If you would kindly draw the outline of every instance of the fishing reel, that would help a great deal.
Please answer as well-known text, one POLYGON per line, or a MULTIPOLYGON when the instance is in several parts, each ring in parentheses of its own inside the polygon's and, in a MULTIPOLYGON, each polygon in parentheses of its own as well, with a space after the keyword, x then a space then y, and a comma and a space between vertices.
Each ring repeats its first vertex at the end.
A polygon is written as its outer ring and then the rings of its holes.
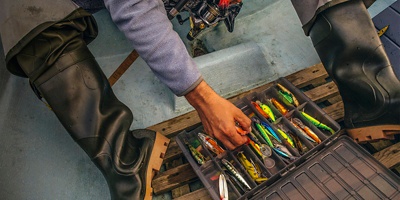
POLYGON ((234 28, 234 22, 236 17, 239 13, 243 3, 239 0, 163 0, 166 11, 170 20, 177 17, 178 23, 182 25, 185 21, 189 20, 191 28, 187 36, 188 40, 192 41, 195 38, 204 30, 209 27, 215 27, 219 22, 224 21, 228 31, 232 32, 234 28), (189 12, 189 17, 183 20, 180 14, 182 12, 189 12))

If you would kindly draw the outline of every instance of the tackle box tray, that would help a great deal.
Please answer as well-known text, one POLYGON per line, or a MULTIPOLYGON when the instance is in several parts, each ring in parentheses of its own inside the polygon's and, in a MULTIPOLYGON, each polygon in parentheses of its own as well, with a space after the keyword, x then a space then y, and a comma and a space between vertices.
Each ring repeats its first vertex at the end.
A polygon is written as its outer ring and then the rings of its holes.
MULTIPOLYGON (((227 180, 229 199, 363 199, 380 199, 396 197, 400 199, 399 189, 400 189, 398 177, 384 167, 358 145, 346 136, 339 137, 340 125, 332 119, 304 94, 284 78, 278 78, 270 88, 258 93, 253 93, 237 101, 235 105, 251 118, 255 118, 263 122, 276 133, 279 128, 294 135, 306 151, 302 152, 286 143, 287 150, 294 155, 296 159, 288 159, 279 155, 276 151, 272 151, 270 157, 275 163, 274 167, 267 167, 263 164, 263 160, 250 145, 244 145, 232 151, 226 150, 218 155, 209 150, 199 138, 198 133, 205 133, 202 125, 189 132, 184 131, 177 135, 176 140, 184 155, 213 199, 219 199, 219 174, 224 174, 227 180), (239 161, 237 156, 240 151, 253 165, 258 167, 260 176, 269 180, 257 183, 249 174, 243 165, 239 161), (314 132, 321 141, 319 144, 312 142, 302 135, 292 122, 296 118, 314 132), (275 120, 268 119, 256 109, 253 103, 258 101, 264 103, 270 107, 276 118, 275 120), (231 163, 245 180, 251 189, 246 189, 226 168, 223 164, 223 160, 231 163), (293 94, 298 100, 298 104, 290 103, 281 95, 282 91, 278 86, 283 86, 293 94), (306 113, 332 129, 328 131, 317 127, 305 118, 302 112, 306 113), (194 148, 204 157, 204 161, 201 165, 191 153, 189 146, 194 148), (283 114, 271 103, 270 99, 274 99, 286 107, 287 113, 283 114)), ((256 138, 262 144, 269 144, 257 131, 256 138)), ((252 131, 257 129, 252 122, 252 131)), ((286 141, 280 134, 277 138, 286 141)), ((216 141, 222 148, 226 149, 220 142, 216 141)))

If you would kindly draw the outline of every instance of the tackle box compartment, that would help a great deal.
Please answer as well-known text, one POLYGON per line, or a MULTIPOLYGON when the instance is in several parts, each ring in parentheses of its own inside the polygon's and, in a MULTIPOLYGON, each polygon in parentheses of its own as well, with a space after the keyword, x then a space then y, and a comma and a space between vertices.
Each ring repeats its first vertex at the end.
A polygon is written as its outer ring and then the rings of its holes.
MULTIPOLYGON (((297 157, 292 161, 280 155, 272 149, 270 157, 276 164, 272 167, 267 167, 263 164, 263 160, 250 145, 244 145, 232 151, 226 149, 220 141, 216 141, 225 151, 217 155, 208 149, 198 136, 198 132, 205 133, 203 127, 200 126, 189 132, 184 131, 177 135, 176 140, 184 155, 213 199, 219 199, 219 174, 225 174, 227 180, 229 199, 375 199, 400 199, 400 187, 399 178, 383 166, 361 147, 346 136, 339 136, 340 125, 332 119, 321 109, 298 89, 284 78, 278 78, 270 88, 258 93, 252 93, 237 101, 235 105, 251 118, 257 119, 265 123, 275 132, 279 129, 284 130, 303 144, 304 153, 286 143, 287 150, 297 157), (242 153, 246 158, 259 168, 259 176, 269 179, 262 182, 255 182, 237 157, 238 153, 242 153), (316 134, 321 141, 319 144, 312 142, 300 133, 292 122, 297 120, 308 127, 316 134), (257 100, 269 106, 276 117, 274 121, 266 117, 257 110, 254 105, 257 100), (251 189, 248 189, 229 172, 223 164, 222 160, 228 160, 237 170, 251 189), (297 98, 299 104, 290 103, 280 93, 281 89, 277 85, 282 85, 297 98), (331 132, 317 127, 304 117, 302 111, 306 113, 332 129, 331 132), (287 109, 287 113, 283 114, 270 102, 272 98, 280 103, 287 109), (200 164, 190 151, 189 146, 197 150, 203 158, 204 162, 200 164)), ((252 131, 259 132, 255 136, 262 145, 267 143, 252 122, 252 131)), ((277 136, 282 141, 287 141, 281 136, 277 136)))

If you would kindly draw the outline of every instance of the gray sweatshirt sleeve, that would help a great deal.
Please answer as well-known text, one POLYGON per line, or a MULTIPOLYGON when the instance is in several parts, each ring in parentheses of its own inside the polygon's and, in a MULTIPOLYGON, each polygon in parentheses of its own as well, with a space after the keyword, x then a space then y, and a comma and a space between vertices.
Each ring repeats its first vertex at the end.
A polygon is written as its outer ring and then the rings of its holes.
POLYGON ((157 77, 172 90, 172 92, 178 96, 183 96, 197 86, 201 82, 202 77, 195 63, 188 53, 182 41, 178 35, 173 29, 171 23, 167 17, 162 0, 104 0, 105 6, 109 11, 114 22, 117 26, 125 35, 139 54, 146 62, 157 77))

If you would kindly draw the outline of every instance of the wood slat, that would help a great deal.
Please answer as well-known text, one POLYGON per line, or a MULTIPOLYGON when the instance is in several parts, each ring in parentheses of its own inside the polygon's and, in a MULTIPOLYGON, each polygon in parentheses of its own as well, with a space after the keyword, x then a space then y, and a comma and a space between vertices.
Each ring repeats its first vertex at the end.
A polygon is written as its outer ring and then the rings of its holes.
POLYGON ((208 192, 209 191, 204 188, 202 188, 188 194, 182 196, 178 198, 174 198, 174 200, 210 200, 212 199, 208 192))
POLYGON ((179 147, 175 140, 175 138, 172 138, 169 145, 166 153, 163 160, 163 163, 166 163, 178 158, 182 157, 183 156, 183 152, 182 151, 179 147))
POLYGON ((171 190, 194 181, 198 178, 196 174, 193 170, 189 163, 186 163, 171 169, 159 174, 153 179, 152 184, 154 191, 155 195, 160 194, 171 190))
POLYGON ((307 96, 314 102, 317 103, 319 103, 333 97, 338 95, 339 93, 338 89, 335 83, 333 82, 329 82, 322 85, 305 92, 303 93, 307 96))
POLYGON ((333 104, 327 107, 321 109, 325 112, 333 119, 336 121, 342 121, 344 116, 344 107, 343 102, 340 102, 333 104))
POLYGON ((377 140, 379 141, 371 142, 370 141, 371 147, 372 145, 375 150, 376 151, 372 153, 374 153, 378 152, 394 144, 393 143, 391 140, 377 140))
MULTIPOLYGON (((163 163, 165 164, 166 170, 169 170, 179 166, 183 164, 183 158, 182 154, 183 154, 177 143, 175 139, 175 137, 174 136, 171 140, 166 153, 164 157, 164 159, 163 163)), ((171 190, 172 199, 173 198, 174 198, 190 193, 190 189, 189 185, 183 185, 181 186, 171 190)))
POLYGON ((400 164, 400 143, 396 143, 396 144, 390 146, 372 155, 376 158, 376 159, 389 169, 395 167, 400 164))
POLYGON ((297 87, 301 88, 314 83, 318 83, 321 79, 325 79, 329 76, 328 75, 321 62, 318 64, 314 65, 305 69, 299 71, 293 74, 286 76, 287 80, 297 87))
POLYGON ((317 87, 322 85, 326 83, 327 83, 326 79, 318 79, 312 82, 314 83, 310 84, 314 87, 317 87))
POLYGON ((338 96, 335 96, 327 100, 330 104, 334 104, 342 101, 342 97, 340 95, 336 95, 338 96))
MULTIPOLYGON (((190 188, 188 184, 186 184, 171 190, 172 199, 173 198, 174 198, 190 193, 190 188)), ((183 162, 182 158, 179 158, 175 160, 166 165, 167 170, 168 169, 172 169, 179 166, 183 164, 183 162)))
POLYGON ((196 111, 192 111, 182 115, 158 124, 148 127, 148 129, 155 131, 157 131, 166 136, 169 138, 171 138, 177 134, 178 133, 184 130, 189 130, 191 129, 200 123, 200 119, 196 111))
POLYGON ((127 57, 113 73, 109 78, 108 80, 111 86, 113 86, 126 71, 133 63, 139 56, 139 55, 136 50, 133 50, 127 57))

